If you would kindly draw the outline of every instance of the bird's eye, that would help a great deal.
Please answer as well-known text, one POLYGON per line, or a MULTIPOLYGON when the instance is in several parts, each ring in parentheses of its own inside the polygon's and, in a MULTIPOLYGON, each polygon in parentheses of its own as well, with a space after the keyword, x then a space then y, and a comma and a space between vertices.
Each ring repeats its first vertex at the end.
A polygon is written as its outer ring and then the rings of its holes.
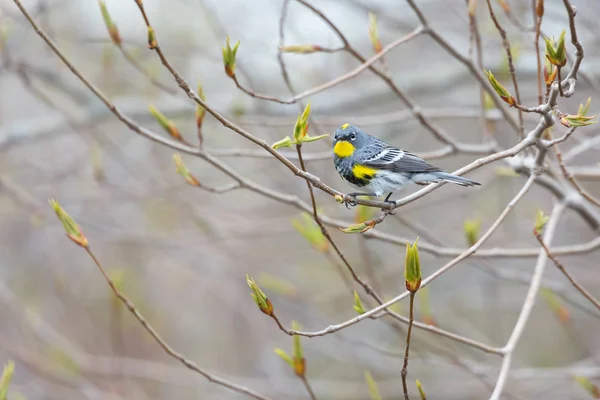
POLYGON ((355 133, 351 133, 350 136, 350 140, 353 141, 356 139, 356 135, 355 133))

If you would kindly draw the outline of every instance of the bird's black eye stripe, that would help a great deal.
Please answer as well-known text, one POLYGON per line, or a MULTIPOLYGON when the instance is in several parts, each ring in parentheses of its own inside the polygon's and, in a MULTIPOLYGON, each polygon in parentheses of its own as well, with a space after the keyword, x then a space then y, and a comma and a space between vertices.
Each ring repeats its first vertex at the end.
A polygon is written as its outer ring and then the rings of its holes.
POLYGON ((352 141, 356 139, 356 135, 355 133, 351 133, 350 136, 350 140, 352 140, 352 141))

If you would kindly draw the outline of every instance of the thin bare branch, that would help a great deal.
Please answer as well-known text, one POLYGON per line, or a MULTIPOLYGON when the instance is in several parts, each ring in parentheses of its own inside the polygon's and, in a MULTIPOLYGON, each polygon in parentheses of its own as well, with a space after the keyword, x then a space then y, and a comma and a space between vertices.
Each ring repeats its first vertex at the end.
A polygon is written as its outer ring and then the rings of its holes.
POLYGON ((415 292, 411 292, 409 298, 409 321, 406 339, 405 351, 403 361, 403 366, 401 372, 402 383, 403 387, 404 399, 409 400, 407 381, 406 381, 409 356, 410 343, 411 337, 412 327, 414 319, 414 302, 415 292))
MULTIPOLYGON (((114 294, 126 307, 152 337, 156 342, 167 354, 180 362, 187 368, 203 376, 209 381, 237 392, 248 396, 258 400, 267 400, 269 398, 250 389, 232 382, 208 372, 200 367, 195 363, 176 351, 167 343, 162 338, 144 317, 130 300, 119 291, 95 255, 88 246, 85 250, 98 268, 114 294)), ((17 2, 20 0, 14 0, 17 2)))
MULTIPOLYGON (((541 248, 538 258, 528 292, 515 326, 507 343, 504 347, 504 355, 499 375, 494 390, 490 396, 490 400, 499 400, 502 394, 509 372, 514 350, 521 336, 529 318, 535 302, 536 297, 540 287, 547 259, 547 253, 541 248)), ((547 225, 543 240, 546 244, 551 242, 565 207, 560 203, 555 205, 547 225)))
POLYGON ((282 104, 293 104, 304 98, 317 94, 336 86, 357 76, 366 70, 371 69, 373 65, 386 54, 400 45, 409 41, 423 33, 423 29, 419 27, 408 34, 394 41, 383 48, 381 52, 366 60, 363 59, 361 64, 353 70, 330 81, 296 95, 288 99, 282 99, 272 96, 259 94, 242 86, 234 75, 233 79, 237 87, 245 93, 255 98, 276 102, 282 104))
POLYGON ((599 310, 600 310, 600 302, 590 293, 578 283, 566 269, 562 263, 558 261, 547 246, 540 232, 534 232, 536 238, 546 253, 547 256, 555 265, 567 278, 575 288, 599 310))
MULTIPOLYGON (((475 244, 455 258, 440 268, 422 281, 421 287, 424 287, 444 273, 477 251, 481 246, 495 231, 514 207, 531 187, 535 180, 536 176, 532 174, 526 183, 521 189, 496 220, 492 226, 487 230, 475 244)), ((339 324, 331 325, 323 330, 312 332, 304 332, 290 331, 290 334, 295 334, 308 337, 323 336, 338 331, 379 313, 388 307, 407 297, 410 293, 406 291, 381 305, 374 308, 358 316, 339 324)))
MULTIPOLYGON (((505 50, 507 57, 509 70, 513 85, 515 93, 515 97, 517 101, 517 104, 521 105, 521 98, 517 79, 515 70, 511 48, 505 30, 498 21, 493 10, 490 0, 487 0, 488 9, 493 22, 499 32, 502 39, 503 46, 505 50)), ((519 107, 518 109, 519 129, 519 137, 522 139, 524 135, 524 130, 523 115, 522 113, 523 109, 519 107)))

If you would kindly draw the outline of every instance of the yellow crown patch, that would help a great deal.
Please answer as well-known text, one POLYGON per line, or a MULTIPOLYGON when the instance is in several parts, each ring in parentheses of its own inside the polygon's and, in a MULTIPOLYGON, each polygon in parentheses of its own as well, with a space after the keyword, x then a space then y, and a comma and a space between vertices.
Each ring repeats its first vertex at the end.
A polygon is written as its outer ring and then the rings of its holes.
POLYGON ((341 129, 345 129, 349 127, 350 124, 346 123, 347 124, 343 124, 341 127, 341 129))

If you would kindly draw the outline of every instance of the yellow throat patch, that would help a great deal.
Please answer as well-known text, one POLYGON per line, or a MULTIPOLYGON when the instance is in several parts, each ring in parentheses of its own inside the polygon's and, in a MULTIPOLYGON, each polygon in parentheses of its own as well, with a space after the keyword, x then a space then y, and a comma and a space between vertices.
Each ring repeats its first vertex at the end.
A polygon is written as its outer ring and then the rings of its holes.
POLYGON ((355 149, 355 148, 350 142, 346 141, 338 141, 335 146, 333 150, 335 155, 341 158, 343 158, 348 157, 352 155, 355 149))

